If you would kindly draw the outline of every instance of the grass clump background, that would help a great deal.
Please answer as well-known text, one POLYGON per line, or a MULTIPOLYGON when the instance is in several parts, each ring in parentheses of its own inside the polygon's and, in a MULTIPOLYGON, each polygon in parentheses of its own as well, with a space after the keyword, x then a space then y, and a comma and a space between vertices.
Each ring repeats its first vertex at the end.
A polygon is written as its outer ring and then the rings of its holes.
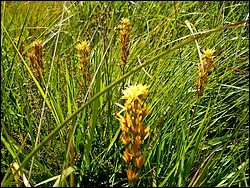
POLYGON ((249 7, 249 1, 227 1, 149 2, 135 1, 124 2, 120 1, 112 2, 9 2, 1 1, 1 186, 130 186, 249 186, 249 7), (150 127, 147 137, 140 146, 145 153, 142 169, 133 184, 129 183, 126 172, 127 166, 123 156, 125 149, 122 140, 121 124, 116 117, 124 105, 123 90, 137 84, 147 85, 148 93, 143 102, 147 105, 147 113, 143 120, 143 125, 150 127), (201 77, 201 62, 205 62, 204 52, 208 49, 214 51, 212 55, 212 71, 201 77), (122 20, 130 24, 130 28, 120 36, 122 20), (197 78, 204 80, 201 84, 197 84, 197 78), (121 40, 123 36, 128 37, 123 44, 121 40))

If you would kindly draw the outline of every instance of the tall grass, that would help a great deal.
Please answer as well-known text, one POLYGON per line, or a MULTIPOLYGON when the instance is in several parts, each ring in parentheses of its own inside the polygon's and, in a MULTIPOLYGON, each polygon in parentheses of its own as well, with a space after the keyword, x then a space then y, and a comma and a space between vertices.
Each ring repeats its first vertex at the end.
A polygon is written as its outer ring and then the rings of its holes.
POLYGON ((147 84, 149 92, 146 101, 149 111, 143 123, 150 126, 149 136, 141 146, 146 152, 146 159, 135 186, 249 186, 249 68, 249 5, 248 1, 200 2, 196 1, 180 2, 135 2, 131 1, 99 2, 90 1, 72 2, 3 2, 1 4, 1 182, 1 186, 11 186, 22 185, 23 177, 15 178, 23 172, 31 186, 128 186, 125 163, 122 157, 124 149, 121 139, 120 122, 114 117, 120 110, 116 103, 123 104, 121 89, 134 84, 147 84), (199 50, 215 49, 213 64, 215 68, 208 76, 203 95, 199 96, 195 83, 199 74, 198 65, 200 61, 199 50), (119 66, 121 49, 118 26, 122 18, 129 18, 131 26, 128 61, 122 71, 119 66), (43 81, 33 72, 28 55, 33 49, 32 43, 36 40, 43 41, 44 75, 43 81), (91 77, 84 79, 79 67, 76 45, 85 40, 89 42, 90 48, 89 60, 91 64, 89 71, 91 77), (12 166, 15 161, 19 166, 19 171, 12 166))

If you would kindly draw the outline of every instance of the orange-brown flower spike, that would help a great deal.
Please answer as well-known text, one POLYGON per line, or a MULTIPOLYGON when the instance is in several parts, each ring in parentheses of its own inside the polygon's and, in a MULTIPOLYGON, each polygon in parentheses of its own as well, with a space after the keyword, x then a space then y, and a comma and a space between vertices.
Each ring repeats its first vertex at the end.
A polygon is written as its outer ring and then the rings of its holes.
POLYGON ((88 44, 86 40, 81 43, 77 45, 76 44, 76 49, 79 51, 81 51, 83 55, 88 56, 90 52, 89 44, 88 44))
POLYGON ((120 66, 121 66, 127 63, 128 59, 129 52, 129 48, 130 34, 131 28, 129 19, 125 18, 124 17, 121 21, 120 26, 119 24, 117 28, 120 30, 119 38, 121 43, 121 50, 122 50, 120 55, 121 59, 121 61, 117 64, 120 66))
POLYGON ((37 61, 40 67, 43 69, 43 63, 44 65, 43 59, 43 55, 42 46, 43 46, 41 41, 34 41, 33 46, 35 50, 35 55, 37 59, 37 61))
POLYGON ((120 121, 123 134, 122 142, 125 147, 125 151, 123 157, 124 160, 128 166, 127 175, 129 182, 135 180, 138 174, 137 170, 142 169, 144 162, 142 155, 142 143, 147 136, 149 131, 149 126, 145 129, 142 122, 148 111, 147 110, 146 103, 143 103, 143 101, 146 97, 148 93, 148 86, 140 84, 134 85, 128 87, 122 91, 123 95, 121 98, 125 100, 125 104, 124 106, 120 104, 116 103, 119 107, 123 108, 121 112, 117 114, 116 118, 120 121), (127 112, 125 118, 120 114, 123 111, 127 112))
POLYGON ((75 46, 75 47, 78 51, 78 54, 75 56, 77 56, 79 60, 78 67, 80 70, 81 71, 80 74, 81 75, 83 80, 79 82, 82 82, 84 80, 88 82, 92 79, 92 75, 90 69, 92 66, 91 62, 89 60, 90 51, 89 43, 85 40, 83 41, 75 46))
POLYGON ((37 40, 33 42, 33 46, 34 50, 28 54, 28 56, 30 60, 30 66, 32 71, 34 75, 35 76, 39 78, 43 76, 43 77, 45 76, 44 69, 44 64, 43 55, 44 55, 42 42, 38 40, 37 40))

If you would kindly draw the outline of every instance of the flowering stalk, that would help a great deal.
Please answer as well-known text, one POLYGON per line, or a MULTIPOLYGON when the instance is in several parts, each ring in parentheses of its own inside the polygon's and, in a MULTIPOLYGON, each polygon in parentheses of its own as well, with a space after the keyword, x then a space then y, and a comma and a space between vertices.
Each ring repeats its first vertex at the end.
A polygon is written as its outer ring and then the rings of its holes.
POLYGON ((122 61, 117 65, 121 66, 127 63, 127 59, 129 54, 129 46, 130 34, 131 28, 129 19, 125 18, 123 18, 120 25, 118 25, 118 29, 120 29, 120 33, 119 37, 121 44, 121 48, 122 50, 120 56, 122 61))
POLYGON ((199 77, 197 77, 195 84, 197 86, 198 90, 198 94, 199 96, 203 95, 205 87, 205 83, 206 83, 208 79, 208 75, 212 72, 213 68, 214 65, 212 64, 213 60, 213 56, 212 56, 215 51, 216 50, 212 50, 208 49, 204 51, 203 50, 202 60, 199 66, 199 77))
POLYGON ((34 50, 28 54, 28 56, 30 60, 30 66, 33 73, 36 77, 40 78, 45 76, 44 69, 44 62, 43 57, 44 53, 42 48, 43 48, 42 42, 38 40, 37 42, 37 40, 33 42, 33 44, 34 50))
MULTIPOLYGON (((80 43, 78 43, 75 47, 78 51, 77 56, 79 60, 78 67, 80 71, 80 75, 82 76, 81 80, 79 82, 80 86, 84 86, 86 90, 88 86, 88 84, 92 78, 92 73, 91 75, 90 68, 92 67, 92 63, 89 60, 90 50, 89 43, 85 40, 80 43)), ((71 140, 70 145, 70 151, 71 155, 70 158, 71 162, 71 166, 74 166, 75 164, 75 159, 74 161, 75 153, 75 152, 73 140, 71 140)), ((70 176, 70 187, 74 187, 74 182, 75 177, 73 173, 70 176)), ((70 131, 69 135, 72 135, 73 128, 71 124, 70 127, 69 131, 70 131)), ((80 93, 82 92, 80 89, 80 93)))
POLYGON ((121 53, 120 55, 121 59, 118 65, 121 69, 122 70, 122 74, 124 74, 124 66, 127 64, 129 52, 129 48, 130 34, 131 28, 129 19, 125 18, 122 18, 120 25, 118 25, 118 29, 120 30, 119 38, 121 43, 121 53))
POLYGON ((123 95, 120 99, 125 99, 125 105, 116 104, 124 109, 119 113, 118 113, 116 118, 119 120, 123 134, 122 142, 125 147, 125 151, 123 157, 123 158, 126 163, 128 167, 127 171, 127 177, 130 185, 133 185, 133 182, 137 179, 139 174, 139 170, 142 168, 145 161, 143 152, 141 149, 141 144, 146 138, 148 134, 150 127, 145 128, 142 122, 144 118, 147 114, 148 110, 145 103, 142 104, 148 93, 148 86, 140 84, 138 85, 133 85, 129 87, 122 91, 123 95), (125 110, 125 116, 122 116, 120 113, 125 110))
POLYGON ((86 40, 81 43, 77 45, 76 46, 76 50, 77 48, 78 52, 77 56, 80 62, 79 61, 78 68, 80 69, 81 73, 79 73, 83 76, 83 80, 79 82, 81 86, 85 85, 86 86, 85 82, 86 80, 90 81, 92 79, 92 75, 89 70, 92 65, 88 60, 90 52, 89 44, 88 44, 86 41, 86 40))

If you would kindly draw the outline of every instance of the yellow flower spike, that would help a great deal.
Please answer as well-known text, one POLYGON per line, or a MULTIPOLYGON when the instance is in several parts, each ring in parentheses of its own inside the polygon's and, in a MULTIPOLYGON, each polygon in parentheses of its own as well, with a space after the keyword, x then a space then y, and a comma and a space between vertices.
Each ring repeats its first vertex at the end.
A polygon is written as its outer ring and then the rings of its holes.
POLYGON ((202 52, 204 53, 202 56, 203 60, 203 64, 206 72, 209 74, 211 71, 212 73, 213 67, 212 63, 213 59, 213 56, 212 56, 215 51, 215 50, 208 49, 202 52))
POLYGON ((125 18, 121 18, 123 19, 120 22, 120 23, 117 28, 120 30, 119 38, 121 43, 121 46, 122 50, 120 55, 122 62, 117 65, 122 66, 123 66, 127 63, 129 54, 129 46, 130 32, 131 28, 129 19, 125 18))
POLYGON ((34 41, 33 46, 35 50, 34 52, 37 59, 38 63, 41 68, 43 68, 43 63, 44 65, 43 60, 43 49, 42 51, 43 46, 41 41, 34 41))
POLYGON ((119 24, 118 27, 120 30, 120 34, 123 35, 129 34, 130 29, 131 30, 130 26, 130 22, 129 19, 125 18, 122 18, 120 26, 119 24))
POLYGON ((128 18, 122 18, 122 21, 121 22, 125 25, 130 25, 130 22, 128 18))
POLYGON ((33 47, 36 47, 34 48, 38 47, 42 47, 42 42, 39 40, 37 40, 33 42, 33 47))
MULTIPOLYGON (((75 47, 78 51, 77 55, 76 55, 79 61, 78 67, 80 70, 80 74, 85 81, 84 85, 83 86, 87 87, 92 79, 92 71, 91 66, 92 68, 92 64, 89 60, 90 49, 89 44, 86 40, 85 40, 75 45, 75 47)), ((81 83, 80 85, 82 86, 81 83)))
POLYGON ((37 67, 37 63, 36 58, 34 52, 30 52, 32 53, 28 53, 28 56, 30 60, 32 68, 36 68, 37 67))
POLYGON ((203 50, 203 53, 206 55, 210 56, 211 55, 212 56, 216 50, 212 49, 206 49, 208 50, 203 50))
MULTIPOLYGON (((149 126, 145 129, 142 123, 144 117, 147 115, 148 111, 146 105, 143 101, 146 97, 148 93, 148 85, 136 84, 129 87, 122 91, 123 95, 120 99, 125 99, 124 106, 118 104, 122 109, 119 114, 123 111, 125 111, 126 116, 126 124, 122 124, 123 136, 122 141, 125 147, 125 151, 122 157, 129 167, 128 166, 127 174, 129 182, 135 180, 139 173, 137 170, 142 168, 144 163, 144 158, 143 158, 141 145, 143 141, 148 135, 150 128, 149 126)), ((123 116, 117 115, 117 119, 122 123, 123 116)))
POLYGON ((79 51, 83 51, 84 54, 87 55, 91 52, 90 51, 89 45, 86 40, 75 46, 75 48, 79 51))
POLYGON ((121 30, 123 30, 125 27, 125 25, 121 24, 120 25, 119 24, 117 28, 121 30))
POLYGON ((30 62, 31 69, 34 75, 37 77, 45 76, 44 67, 43 54, 44 56, 43 48, 42 50, 43 46, 42 41, 37 40, 33 42, 33 46, 34 50, 28 54, 28 55, 30 62))
POLYGON ((37 40, 33 42, 33 48, 34 46, 36 56, 42 56, 42 48, 43 46, 41 41, 37 40))

